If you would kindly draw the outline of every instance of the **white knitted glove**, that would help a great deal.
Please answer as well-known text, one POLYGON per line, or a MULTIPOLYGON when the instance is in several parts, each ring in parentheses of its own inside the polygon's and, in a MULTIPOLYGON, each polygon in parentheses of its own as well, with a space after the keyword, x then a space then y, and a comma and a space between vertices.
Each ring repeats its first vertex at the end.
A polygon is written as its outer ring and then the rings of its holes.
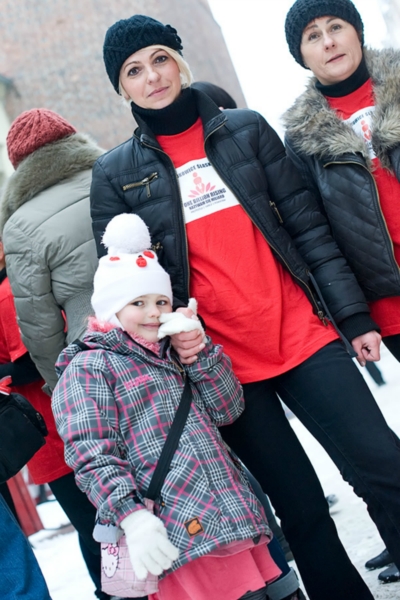
MULTIPOLYGON (((172 335, 184 332, 187 332, 198 329, 204 334, 204 331, 200 321, 195 317, 190 318, 186 316, 181 312, 174 312, 170 313, 162 313, 159 318, 161 325, 158 330, 158 340, 168 335, 172 335)), ((193 298, 189 299, 188 307, 197 315, 197 301, 193 298)))
POLYGON ((130 558, 133 570, 138 579, 144 580, 149 572, 154 575, 159 575, 165 570, 170 568, 174 560, 178 559, 179 553, 178 549, 168 540, 166 528, 161 520, 149 511, 141 509, 136 511, 121 521, 120 526, 124 530, 130 558))

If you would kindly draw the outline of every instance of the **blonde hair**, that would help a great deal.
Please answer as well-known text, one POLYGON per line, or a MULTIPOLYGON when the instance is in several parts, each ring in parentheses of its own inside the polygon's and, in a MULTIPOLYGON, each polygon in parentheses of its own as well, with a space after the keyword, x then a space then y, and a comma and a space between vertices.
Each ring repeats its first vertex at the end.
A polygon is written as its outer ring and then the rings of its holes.
MULTIPOLYGON (((192 84, 194 79, 189 65, 182 55, 175 50, 166 46, 162 45, 154 45, 149 47, 154 47, 158 49, 163 50, 177 63, 180 74, 181 84, 181 89, 184 89, 188 87, 192 84)), ((122 103, 130 109, 131 99, 126 100, 123 95, 123 87, 119 79, 119 93, 122 98, 122 103)))

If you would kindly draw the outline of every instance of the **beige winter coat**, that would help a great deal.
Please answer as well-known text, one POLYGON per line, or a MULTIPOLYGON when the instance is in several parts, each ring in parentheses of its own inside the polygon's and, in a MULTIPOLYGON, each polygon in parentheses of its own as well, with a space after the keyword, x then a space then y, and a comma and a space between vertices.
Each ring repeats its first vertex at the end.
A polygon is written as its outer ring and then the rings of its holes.
POLYGON ((0 222, 6 256, 7 272, 15 299, 16 310, 23 340, 38 369, 52 391, 58 381, 54 365, 59 354, 66 345, 83 334, 86 328, 87 317, 92 313, 90 302, 93 278, 97 265, 97 255, 92 233, 89 202, 89 193, 93 163, 104 151, 83 134, 74 134, 37 150, 22 161, 5 186, 2 196, 0 222))

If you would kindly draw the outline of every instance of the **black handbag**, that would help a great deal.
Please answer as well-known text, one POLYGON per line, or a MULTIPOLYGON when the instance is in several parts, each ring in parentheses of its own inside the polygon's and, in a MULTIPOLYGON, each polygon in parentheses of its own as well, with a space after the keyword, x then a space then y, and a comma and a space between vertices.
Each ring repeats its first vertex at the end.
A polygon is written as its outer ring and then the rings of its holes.
POLYGON ((12 380, 9 376, 0 380, 0 484, 16 475, 46 442, 45 437, 48 433, 46 425, 42 416, 21 394, 10 392, 8 386, 12 380))

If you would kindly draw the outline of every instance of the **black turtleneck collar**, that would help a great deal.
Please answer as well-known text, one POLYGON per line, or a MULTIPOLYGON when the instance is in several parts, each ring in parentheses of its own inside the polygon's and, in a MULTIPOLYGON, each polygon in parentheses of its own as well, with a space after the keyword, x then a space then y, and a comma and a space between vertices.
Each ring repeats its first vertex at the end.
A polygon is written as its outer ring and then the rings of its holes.
POLYGON ((191 88, 185 88, 174 102, 165 108, 159 109, 143 109, 131 101, 131 109, 134 117, 138 116, 151 130, 156 135, 175 135, 187 130, 195 123, 199 116, 197 106, 193 92, 191 88))
POLYGON ((4 268, 0 270, 0 284, 5 280, 7 276, 6 269, 7 268, 4 268))
POLYGON ((343 81, 330 85, 324 85, 317 81, 315 87, 325 96, 336 98, 348 95, 360 88, 370 77, 370 75, 366 63, 364 55, 363 55, 362 59, 355 72, 343 81))

